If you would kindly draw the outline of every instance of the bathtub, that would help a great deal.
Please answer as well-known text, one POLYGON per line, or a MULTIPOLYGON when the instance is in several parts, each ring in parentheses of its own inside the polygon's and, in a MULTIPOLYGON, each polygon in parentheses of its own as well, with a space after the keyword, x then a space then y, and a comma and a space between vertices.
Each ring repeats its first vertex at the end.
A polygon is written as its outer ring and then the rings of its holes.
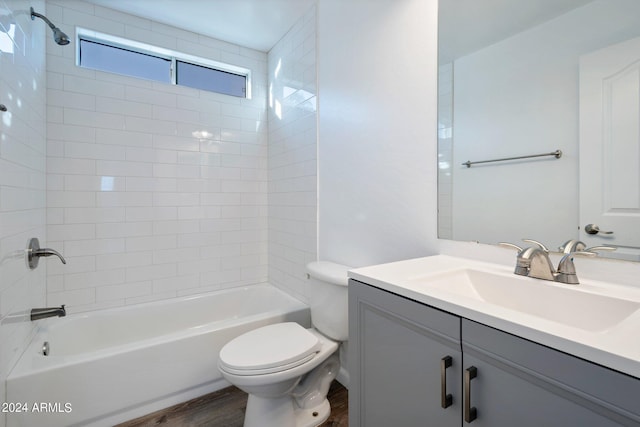
POLYGON ((223 345, 240 334, 263 325, 285 321, 295 321, 306 327, 311 326, 308 306, 267 284, 259 284, 200 295, 42 320, 38 331, 7 379, 7 410, 7 426, 110 426, 228 386, 217 369, 218 354, 223 345), (48 356, 42 353, 45 341, 49 346, 48 356))

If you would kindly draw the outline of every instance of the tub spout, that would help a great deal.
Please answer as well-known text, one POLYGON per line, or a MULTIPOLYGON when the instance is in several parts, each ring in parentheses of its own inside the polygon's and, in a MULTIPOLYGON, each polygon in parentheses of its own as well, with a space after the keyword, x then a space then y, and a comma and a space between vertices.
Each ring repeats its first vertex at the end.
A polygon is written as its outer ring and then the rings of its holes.
POLYGON ((30 314, 31 321, 33 321, 55 316, 62 317, 66 316, 65 304, 59 307, 43 308, 35 308, 31 310, 31 316, 30 314))

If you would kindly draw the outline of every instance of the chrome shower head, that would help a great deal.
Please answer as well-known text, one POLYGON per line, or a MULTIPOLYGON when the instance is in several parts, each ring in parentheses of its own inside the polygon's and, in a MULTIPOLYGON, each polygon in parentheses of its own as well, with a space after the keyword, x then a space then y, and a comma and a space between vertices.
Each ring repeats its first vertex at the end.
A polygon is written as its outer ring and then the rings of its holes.
POLYGON ((70 43, 69 37, 57 27, 48 19, 43 15, 35 12, 32 6, 30 10, 31 14, 31 19, 35 21, 35 17, 40 18, 45 21, 52 30, 55 42, 60 45, 66 45, 70 43))
POLYGON ((55 42, 60 45, 66 45, 70 43, 68 36, 57 27, 56 27, 51 30, 53 30, 54 38, 55 42))

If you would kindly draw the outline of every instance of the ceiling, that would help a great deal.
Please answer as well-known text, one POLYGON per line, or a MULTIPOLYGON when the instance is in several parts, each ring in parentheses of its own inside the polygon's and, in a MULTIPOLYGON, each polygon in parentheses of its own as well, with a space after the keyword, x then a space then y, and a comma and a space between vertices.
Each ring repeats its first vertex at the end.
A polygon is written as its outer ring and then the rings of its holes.
POLYGON ((439 4, 439 54, 441 63, 446 63, 521 32, 589 3, 594 0, 536 0, 532 1, 496 0, 441 0, 439 4))
MULTIPOLYGON (((305 12, 314 4, 317 0, 85 0, 91 3, 110 8, 243 46, 266 52, 270 50, 305 12)), ((440 20, 440 60, 446 62, 486 46, 594 0, 546 0, 524 1, 502 0, 441 0, 439 8, 440 20)))
POLYGON ((316 0, 85 0, 91 3, 117 10, 239 45, 267 52, 278 42, 301 16, 314 4, 316 0))

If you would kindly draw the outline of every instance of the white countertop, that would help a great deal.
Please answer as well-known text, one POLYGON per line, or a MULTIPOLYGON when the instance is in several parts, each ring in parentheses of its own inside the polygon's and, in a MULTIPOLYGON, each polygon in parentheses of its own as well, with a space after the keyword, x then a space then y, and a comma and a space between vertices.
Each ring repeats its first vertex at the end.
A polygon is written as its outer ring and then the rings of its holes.
MULTIPOLYGON (((610 327, 584 329, 578 326, 549 320, 538 316, 483 301, 477 297, 467 297, 443 290, 442 286, 428 286, 430 278, 436 280, 444 274, 463 269, 474 269, 507 278, 515 277, 517 287, 518 280, 532 281, 535 286, 547 287, 553 293, 553 287, 559 287, 566 295, 567 290, 605 296, 633 302, 640 304, 640 288, 582 279, 580 285, 570 285, 514 275, 512 267, 444 255, 426 257, 354 269, 349 272, 349 277, 368 284, 448 312, 527 339, 630 375, 640 379, 640 309, 636 310, 622 321, 610 327)), ((532 295, 532 304, 541 304, 532 295)), ((581 310, 574 306, 566 310, 581 310)))

